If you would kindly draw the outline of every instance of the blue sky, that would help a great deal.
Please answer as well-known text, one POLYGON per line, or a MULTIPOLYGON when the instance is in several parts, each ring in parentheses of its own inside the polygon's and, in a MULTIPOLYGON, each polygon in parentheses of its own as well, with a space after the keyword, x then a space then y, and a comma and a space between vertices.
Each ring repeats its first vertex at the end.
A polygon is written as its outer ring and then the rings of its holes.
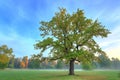
POLYGON ((47 21, 51 19, 54 15, 54 13, 58 11, 58 7, 62 7, 66 8, 69 13, 75 12, 78 8, 84 10, 85 14, 86 17, 91 18, 94 20, 97 19, 104 25, 105 25, 107 29, 108 29, 113 33, 109 35, 108 38, 101 39, 101 38, 96 39, 96 40, 103 50, 105 50, 109 57, 117 57, 120 59, 120 16, 120 0, 0 0, 0 45, 6 44, 9 47, 13 48, 15 56, 18 57, 20 57, 28 55, 29 56, 37 52, 38 51, 34 50, 34 45, 36 41, 42 39, 39 35, 40 33, 38 29, 40 26, 39 22, 42 21, 47 21))

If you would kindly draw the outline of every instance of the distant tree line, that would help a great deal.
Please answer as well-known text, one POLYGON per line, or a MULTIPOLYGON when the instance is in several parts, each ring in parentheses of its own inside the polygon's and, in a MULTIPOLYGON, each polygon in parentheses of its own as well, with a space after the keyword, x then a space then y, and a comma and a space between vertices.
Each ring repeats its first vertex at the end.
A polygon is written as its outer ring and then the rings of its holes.
MULTIPOLYGON (((8 68, 23 69, 29 68, 30 69, 68 69, 69 67, 68 61, 64 60, 52 60, 52 61, 47 57, 43 57, 42 54, 33 54, 29 59, 28 56, 25 56, 21 58, 17 58, 11 53, 13 52, 12 48, 8 48, 7 45, 3 45, 1 46, 0 47, 0 69, 8 68)), ((80 69, 90 70, 91 69, 120 69, 120 60, 117 58, 111 58, 111 59, 106 55, 99 55, 97 59, 93 61, 89 62, 82 63, 80 62, 75 62, 75 68, 80 69)))
MULTIPOLYGON (((15 68, 19 69, 21 68, 26 69, 24 68, 35 69, 67 69, 69 68, 69 64, 65 61, 63 60, 49 61, 50 60, 46 57, 42 57, 41 55, 35 55, 35 54, 31 56, 32 57, 28 59, 28 58, 29 57, 25 56, 22 58, 18 58, 12 57, 9 62, 8 64, 8 68, 15 68)), ((99 60, 86 63, 82 63, 76 62, 75 64, 75 68, 80 69, 90 70, 93 69, 120 69, 120 60, 117 58, 111 58, 111 59, 106 56, 102 55, 100 55, 99 58, 99 60)))

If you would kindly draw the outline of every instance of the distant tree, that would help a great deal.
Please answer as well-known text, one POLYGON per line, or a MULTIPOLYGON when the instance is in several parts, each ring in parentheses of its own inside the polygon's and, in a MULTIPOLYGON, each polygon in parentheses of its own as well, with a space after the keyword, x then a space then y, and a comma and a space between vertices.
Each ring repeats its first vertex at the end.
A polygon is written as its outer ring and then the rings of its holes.
POLYGON ((51 20, 46 22, 47 21, 41 21, 41 27, 39 28, 41 35, 43 38, 43 40, 37 42, 35 46, 36 49, 40 49, 42 54, 45 50, 49 49, 50 51, 50 59, 53 60, 62 59, 66 59, 69 63, 69 75, 74 75, 74 62, 77 61, 81 61, 79 62, 86 61, 90 61, 96 58, 95 54, 106 54, 101 49, 94 39, 94 37, 99 37, 97 36, 106 37, 110 33, 109 30, 105 29, 105 27, 97 20, 93 21, 92 19, 87 19, 84 15, 84 14, 83 10, 78 10, 72 14, 67 13, 66 9, 61 8, 60 11, 61 12, 55 13, 55 15, 51 20))
POLYGON ((88 62, 82 62, 81 65, 82 69, 87 70, 92 70, 100 67, 97 66, 99 65, 97 61, 98 61, 97 59, 96 61, 88 62))
POLYGON ((28 67, 31 68, 40 68, 41 67, 40 63, 41 65, 41 59, 42 55, 41 54, 35 55, 37 54, 33 54, 29 60, 28 67))
POLYGON ((64 66, 64 65, 63 61, 59 60, 58 60, 56 65, 54 66, 58 69, 62 69, 64 66))
POLYGON ((109 59, 107 55, 99 55, 99 63, 101 68, 110 68, 111 64, 111 60, 109 59))
POLYGON ((22 60, 24 62, 25 66, 26 69, 28 66, 28 56, 24 56, 22 60))
POLYGON ((40 63, 41 67, 41 68, 45 69, 49 69, 54 68, 54 61, 50 61, 52 62, 48 61, 48 57, 42 57, 41 60, 41 65, 40 63))
POLYGON ((94 68, 93 67, 92 63, 82 63, 82 69, 86 70, 90 70, 94 68))
POLYGON ((2 56, 0 53, 0 68, 3 69, 7 67, 9 60, 9 59, 6 55, 2 54, 2 56))
POLYGON ((27 68, 28 66, 28 56, 24 56, 20 62, 20 67, 23 68, 27 68))
POLYGON ((115 69, 120 69, 120 60, 117 58, 112 58, 111 63, 112 68, 115 69))
POLYGON ((10 68, 14 68, 14 63, 15 57, 16 56, 12 55, 9 60, 8 67, 10 68))
POLYGON ((21 58, 15 58, 14 61, 14 68, 20 68, 21 58))
POLYGON ((4 45, 0 46, 0 68, 4 69, 5 68, 8 66, 9 60, 12 55, 13 50, 12 49, 11 47, 10 49, 6 46, 8 45, 4 45))
POLYGON ((23 68, 27 67, 25 66, 25 62, 23 61, 20 62, 20 67, 23 68))

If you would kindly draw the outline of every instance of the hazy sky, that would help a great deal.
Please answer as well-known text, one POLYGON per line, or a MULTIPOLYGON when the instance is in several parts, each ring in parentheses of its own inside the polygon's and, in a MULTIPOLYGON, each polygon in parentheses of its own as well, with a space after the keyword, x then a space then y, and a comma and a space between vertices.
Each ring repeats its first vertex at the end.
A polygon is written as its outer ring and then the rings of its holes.
POLYGON ((75 12, 78 8, 84 10, 85 14, 86 17, 91 18, 94 20, 97 19, 104 25, 105 25, 107 29, 108 29, 113 33, 109 35, 108 38, 101 39, 101 38, 96 39, 96 40, 100 45, 103 50, 105 50, 110 57, 118 57, 120 60, 120 0, 0 0, 0 45, 6 44, 9 47, 13 48, 15 56, 17 57, 21 57, 27 55, 29 56, 36 52, 33 45, 35 44, 36 40, 38 40, 42 39, 39 35, 40 33, 38 29, 40 26, 39 22, 43 20, 43 21, 47 21, 51 19, 54 15, 54 13, 58 11, 58 7, 62 7, 66 8, 69 13, 75 12))

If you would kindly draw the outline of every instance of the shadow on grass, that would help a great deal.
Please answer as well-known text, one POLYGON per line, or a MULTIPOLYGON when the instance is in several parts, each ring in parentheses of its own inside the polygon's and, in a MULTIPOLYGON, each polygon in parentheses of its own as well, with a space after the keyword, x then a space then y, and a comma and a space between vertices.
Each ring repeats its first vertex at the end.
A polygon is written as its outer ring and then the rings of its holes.
MULTIPOLYGON (((107 80, 106 76, 98 75, 76 75, 78 74, 74 75, 67 75, 61 74, 58 74, 54 75, 50 75, 46 76, 48 78, 51 80, 53 79, 54 80, 62 80, 60 79, 65 80, 107 80)), ((45 78, 45 75, 44 77, 45 78)))
POLYGON ((81 79, 90 80, 106 80, 108 79, 104 76, 98 75, 81 75, 79 76, 81 79))

